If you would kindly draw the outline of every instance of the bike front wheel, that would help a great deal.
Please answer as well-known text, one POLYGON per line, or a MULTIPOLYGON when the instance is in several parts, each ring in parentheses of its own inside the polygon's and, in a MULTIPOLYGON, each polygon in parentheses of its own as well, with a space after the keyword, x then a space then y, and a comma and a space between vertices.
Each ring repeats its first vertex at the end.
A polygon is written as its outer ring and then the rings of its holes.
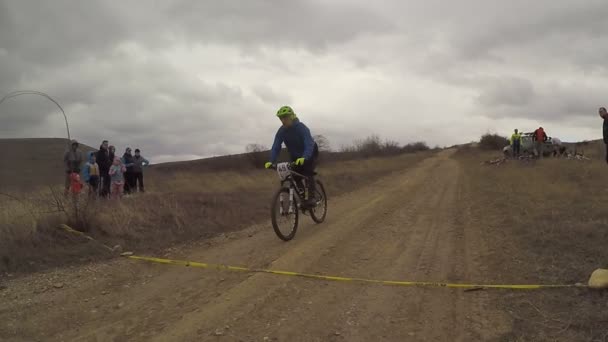
POLYGON ((290 192, 289 188, 280 188, 273 198, 271 205, 271 217, 273 228, 276 234, 281 240, 286 241, 292 240, 296 233, 298 227, 299 213, 295 197, 290 199, 290 192))

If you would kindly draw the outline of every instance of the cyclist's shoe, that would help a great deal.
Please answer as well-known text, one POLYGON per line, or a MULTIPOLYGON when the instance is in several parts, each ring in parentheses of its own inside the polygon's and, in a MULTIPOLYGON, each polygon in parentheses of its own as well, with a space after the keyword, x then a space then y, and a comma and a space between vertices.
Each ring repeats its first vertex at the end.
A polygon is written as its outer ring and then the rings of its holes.
POLYGON ((301 207, 304 209, 310 209, 314 207, 315 206, 315 202, 314 201, 309 199, 302 202, 301 207))
POLYGON ((312 208, 316 207, 317 199, 317 194, 316 189, 315 182, 314 178, 311 178, 307 185, 308 185, 308 199, 304 201, 304 206, 308 208, 312 208))
POLYGON ((317 200, 316 196, 313 196, 312 198, 305 200, 301 203, 302 208, 307 209, 311 209, 315 208, 317 204, 317 200))

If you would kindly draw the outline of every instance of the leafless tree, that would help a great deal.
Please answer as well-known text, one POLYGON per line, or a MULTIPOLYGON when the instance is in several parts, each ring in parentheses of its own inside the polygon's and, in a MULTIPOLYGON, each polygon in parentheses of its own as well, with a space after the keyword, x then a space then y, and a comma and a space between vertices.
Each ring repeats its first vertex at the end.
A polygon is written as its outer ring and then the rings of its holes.
POLYGON ((262 168, 267 157, 265 152, 269 150, 266 146, 257 143, 247 144, 246 149, 245 149, 249 159, 253 166, 257 168, 262 168))
POLYGON ((313 137, 318 146, 320 152, 330 152, 331 150, 331 146, 329 140, 324 136, 319 134, 314 136, 313 137))

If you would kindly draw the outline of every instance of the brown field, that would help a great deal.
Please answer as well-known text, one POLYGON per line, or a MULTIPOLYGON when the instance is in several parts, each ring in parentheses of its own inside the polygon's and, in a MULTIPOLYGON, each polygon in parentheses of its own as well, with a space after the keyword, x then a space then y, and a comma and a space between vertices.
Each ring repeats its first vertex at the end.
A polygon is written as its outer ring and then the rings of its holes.
MULTIPOLYGON (((537 162, 510 161, 495 167, 481 162, 500 157, 500 153, 480 152, 476 147, 324 164, 319 170, 329 192, 329 215, 324 225, 314 225, 305 217, 295 239, 287 244, 277 239, 268 222, 268 201, 277 183, 275 175, 267 171, 230 169, 222 172, 171 165, 151 169, 147 177, 149 193, 117 203, 103 201, 93 204, 88 233, 108 245, 118 244, 139 254, 308 273, 379 279, 488 284, 564 284, 585 283, 593 269, 608 267, 608 211, 603 209, 608 197, 600 142, 583 145, 591 161, 548 159, 537 162)), ((460 289, 380 286, 159 265, 114 258, 95 244, 57 230, 55 226, 66 219, 61 212, 41 220, 29 220, 28 212, 39 207, 14 202, 0 214, 10 223, 0 230, 3 255, 5 271, 45 271, 9 276, 0 295, 0 340, 15 341, 45 340, 60 341, 216 341, 605 341, 608 337, 608 298, 606 292, 581 288, 531 290, 481 290, 468 292, 460 289)))
MULTIPOLYGON (((534 163, 512 161, 499 166, 480 166, 480 161, 494 159, 498 154, 470 151, 457 154, 470 181, 467 185, 470 192, 471 208, 478 224, 482 225, 493 249, 489 258, 485 262, 488 272, 492 273, 496 282, 505 283, 527 282, 548 283, 570 283, 585 282, 595 268, 608 268, 608 229, 608 211, 605 206, 608 202, 607 165, 601 161, 603 150, 598 141, 577 146, 588 156, 594 157, 593 161, 579 161, 550 158, 534 163)), ((507 293, 498 300, 499 305, 504 306, 513 318, 514 329, 504 340, 523 341, 605 341, 608 335, 608 298, 605 293, 596 293, 578 289, 567 294, 547 291, 507 293)))

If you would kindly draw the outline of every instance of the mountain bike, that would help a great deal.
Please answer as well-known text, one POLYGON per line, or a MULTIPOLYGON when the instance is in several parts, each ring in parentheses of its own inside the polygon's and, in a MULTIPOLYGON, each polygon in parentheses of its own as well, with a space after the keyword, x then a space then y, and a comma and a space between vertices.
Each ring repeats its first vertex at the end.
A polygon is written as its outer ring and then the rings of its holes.
POLYGON ((327 214, 327 197, 322 181, 316 180, 316 194, 309 194, 307 183, 311 179, 293 170, 295 163, 280 163, 272 168, 276 170, 281 181, 281 185, 274 196, 271 205, 271 217, 273 228, 277 236, 284 241, 288 241, 294 238, 298 227, 300 211, 304 215, 310 214, 313 221, 318 224, 324 222, 327 214), (301 205, 309 196, 314 196, 314 205, 310 208, 301 205))

